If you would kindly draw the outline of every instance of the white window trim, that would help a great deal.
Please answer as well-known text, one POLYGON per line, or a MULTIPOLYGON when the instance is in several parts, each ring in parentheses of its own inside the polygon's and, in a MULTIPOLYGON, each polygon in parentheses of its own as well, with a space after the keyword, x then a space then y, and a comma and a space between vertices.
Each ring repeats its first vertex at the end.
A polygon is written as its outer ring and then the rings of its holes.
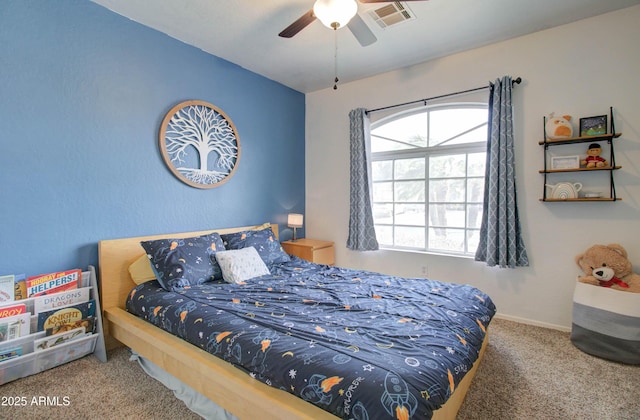
MULTIPOLYGON (((415 158, 425 158, 425 177, 416 180, 425 181, 425 202, 415 203, 425 205, 425 226, 401 225, 394 223, 374 223, 378 226, 389 226, 394 229, 398 226, 418 227, 425 229, 425 244, 423 248, 384 244, 380 242, 380 249, 392 251, 412 252, 416 253, 471 258, 475 250, 469 252, 448 250, 428 249, 430 224, 429 209, 429 181, 436 178, 429 178, 429 161, 427 157, 441 155, 482 153, 486 152, 486 141, 481 142, 449 145, 440 145, 393 151, 371 152, 371 162, 395 159, 415 158)), ((488 103, 478 102, 458 102, 454 103, 438 104, 410 109, 387 116, 371 123, 371 130, 395 120, 407 117, 414 114, 422 113, 426 111, 438 110, 450 108, 458 109, 463 108, 481 108, 488 109, 488 103)), ((468 227, 465 214, 465 227, 447 229, 459 229, 463 231, 465 236, 465 246, 467 246, 467 232, 480 229, 468 227)), ((475 202, 468 202, 466 196, 464 201, 452 203, 466 206, 470 204, 479 204, 475 202)), ((395 199, 390 202, 372 202, 372 205, 383 203, 390 204, 396 204, 395 199)), ((378 182, 395 182, 395 177, 388 181, 373 181, 374 184, 378 182)), ((465 173, 464 180, 469 179, 469 175, 465 173)), ((403 203, 401 204, 412 204, 412 202, 403 203)), ((404 182, 412 179, 403 179, 404 182)))

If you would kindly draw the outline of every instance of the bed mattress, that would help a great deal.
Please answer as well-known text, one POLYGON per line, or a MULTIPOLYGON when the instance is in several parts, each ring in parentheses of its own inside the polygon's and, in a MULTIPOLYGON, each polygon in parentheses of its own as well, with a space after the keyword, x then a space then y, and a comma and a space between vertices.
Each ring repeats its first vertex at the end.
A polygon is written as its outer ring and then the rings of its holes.
POLYGON ((474 287, 419 278, 402 278, 364 271, 315 264, 293 257, 291 261, 270 266, 271 274, 252 279, 242 284, 211 282, 174 292, 166 292, 155 279, 137 286, 129 293, 126 305, 128 311, 208 352, 225 360, 263 383, 289 392, 339 417, 358 419, 426 419, 447 400, 477 358, 495 307, 489 296, 474 287))

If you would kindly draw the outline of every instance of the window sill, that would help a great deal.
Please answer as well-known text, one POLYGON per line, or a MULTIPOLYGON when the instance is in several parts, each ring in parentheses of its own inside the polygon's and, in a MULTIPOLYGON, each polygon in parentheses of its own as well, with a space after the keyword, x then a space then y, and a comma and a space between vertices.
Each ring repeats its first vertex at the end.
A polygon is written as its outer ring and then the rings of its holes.
POLYGON ((380 246, 379 250, 383 251, 387 251, 416 254, 427 255, 450 257, 468 259, 474 260, 474 255, 461 254, 441 252, 435 251, 430 251, 411 249, 395 248, 380 246))

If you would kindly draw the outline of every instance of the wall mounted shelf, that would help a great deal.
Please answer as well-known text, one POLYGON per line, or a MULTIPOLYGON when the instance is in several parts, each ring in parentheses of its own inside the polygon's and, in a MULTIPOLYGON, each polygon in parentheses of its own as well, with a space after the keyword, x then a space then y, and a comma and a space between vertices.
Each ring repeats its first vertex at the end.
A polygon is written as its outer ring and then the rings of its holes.
MULTIPOLYGON (((613 201, 622 200, 616 195, 613 171, 621 169, 621 166, 615 164, 615 157, 613 139, 620 137, 622 133, 615 131, 615 126, 612 107, 610 107, 611 132, 607 134, 592 136, 585 136, 557 139, 547 139, 545 130, 544 140, 537 142, 544 147, 544 168, 538 171, 544 175, 543 192, 543 196, 539 201, 548 202, 594 202, 613 201), (601 172, 604 171, 609 175, 609 197, 589 197, 567 198, 553 198, 547 196, 547 186, 548 176, 560 173, 578 173, 582 175, 586 172, 601 172), (582 143, 592 143, 595 142, 607 142, 610 151, 607 166, 591 168, 582 167, 572 168, 553 169, 548 167, 549 155, 549 148, 555 146, 570 145, 582 143)), ((543 119, 543 130, 546 123, 546 116, 543 119)))

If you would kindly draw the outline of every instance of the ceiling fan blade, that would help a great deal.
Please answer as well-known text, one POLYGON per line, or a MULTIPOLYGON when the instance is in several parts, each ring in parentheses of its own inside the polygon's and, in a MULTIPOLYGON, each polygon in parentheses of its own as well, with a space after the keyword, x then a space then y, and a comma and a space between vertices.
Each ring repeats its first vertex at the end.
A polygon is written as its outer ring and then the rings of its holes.
POLYGON ((311 9, 278 34, 280 37, 291 38, 311 23, 316 20, 316 17, 312 9, 311 9))
MULTIPOLYGON (((361 3, 388 3, 392 1, 386 0, 357 0, 361 3)), ((420 1, 428 1, 426 0, 399 0, 403 2, 420 1)))
POLYGON ((359 43, 364 47, 372 44, 377 41, 377 38, 361 17, 357 13, 350 21, 347 26, 353 34, 359 43))

